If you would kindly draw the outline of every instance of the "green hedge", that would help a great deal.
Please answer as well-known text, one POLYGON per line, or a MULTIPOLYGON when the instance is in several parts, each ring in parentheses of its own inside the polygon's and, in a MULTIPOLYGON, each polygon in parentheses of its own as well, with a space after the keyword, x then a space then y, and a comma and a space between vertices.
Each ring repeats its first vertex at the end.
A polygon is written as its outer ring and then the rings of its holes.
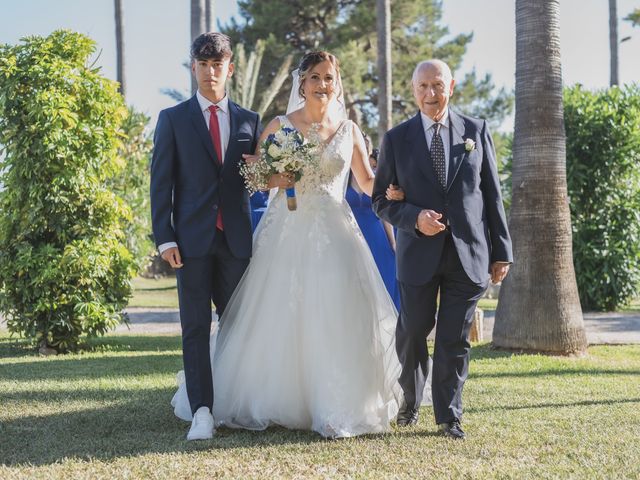
POLYGON ((579 85, 565 90, 564 102, 567 143, 567 177, 572 219, 574 262, 582 306, 586 310, 614 310, 627 303, 636 295, 640 274, 640 88, 636 85, 593 92, 585 90, 579 85))

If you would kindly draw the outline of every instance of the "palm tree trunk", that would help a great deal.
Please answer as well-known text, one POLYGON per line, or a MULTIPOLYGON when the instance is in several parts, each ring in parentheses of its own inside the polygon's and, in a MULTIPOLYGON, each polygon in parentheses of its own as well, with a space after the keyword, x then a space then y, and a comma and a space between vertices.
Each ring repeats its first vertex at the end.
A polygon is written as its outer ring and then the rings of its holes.
POLYGON ((609 0, 609 32, 610 54, 610 86, 619 85, 618 72, 618 44, 617 21, 617 0, 609 0))
POLYGON ((214 0, 205 0, 205 28, 207 32, 213 31, 214 27, 214 0))
POLYGON ((262 95, 260 104, 257 111, 262 116, 263 116, 275 98, 281 87, 289 75, 289 71, 293 60, 293 55, 289 54, 284 59, 277 73, 262 95))
MULTIPOLYGON (((191 40, 192 42, 200 35, 205 32, 206 25, 205 16, 205 0, 191 0, 191 40)), ((191 78, 191 85, 192 95, 196 93, 197 89, 197 83, 193 75, 191 78)))
POLYGON ((390 25, 391 19, 390 0, 376 0, 377 45, 378 83, 378 105, 379 119, 378 130, 379 138, 382 139, 383 135, 391 128, 392 118, 392 82, 391 59, 391 38, 390 25))
POLYGON ((117 63, 117 80, 119 83, 119 89, 124 98, 126 94, 125 65, 123 18, 122 0, 114 0, 115 12, 116 41, 117 63))
POLYGON ((559 0, 516 0, 516 108, 513 155, 513 196, 509 223, 513 241, 515 262, 501 290, 492 341, 496 347, 541 351, 564 354, 582 352, 587 346, 572 257, 572 238, 566 181, 565 134, 564 128, 562 78, 559 33, 559 0))

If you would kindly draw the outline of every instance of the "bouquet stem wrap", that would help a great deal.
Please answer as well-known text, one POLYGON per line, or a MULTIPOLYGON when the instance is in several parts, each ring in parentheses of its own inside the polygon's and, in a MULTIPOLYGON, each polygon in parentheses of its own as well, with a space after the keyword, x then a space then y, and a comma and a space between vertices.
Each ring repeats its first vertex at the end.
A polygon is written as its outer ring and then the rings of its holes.
POLYGON ((291 187, 293 188, 287 188, 286 190, 287 202, 287 206, 290 211, 295 211, 297 208, 297 204, 295 191, 295 187, 291 187))
MULTIPOLYGON (((261 144, 259 159, 250 163, 244 162, 240 165, 240 172, 245 181, 245 185, 249 193, 267 189, 269 184, 269 180, 272 175, 285 173, 292 174, 296 182, 300 180, 305 169, 317 168, 319 156, 317 151, 319 144, 317 138, 318 124, 312 124, 308 133, 310 140, 306 141, 300 132, 293 128, 288 128, 283 125, 275 132, 269 135, 261 144)), ((286 188, 287 208, 291 211, 297 210, 297 204, 295 187, 286 188)))

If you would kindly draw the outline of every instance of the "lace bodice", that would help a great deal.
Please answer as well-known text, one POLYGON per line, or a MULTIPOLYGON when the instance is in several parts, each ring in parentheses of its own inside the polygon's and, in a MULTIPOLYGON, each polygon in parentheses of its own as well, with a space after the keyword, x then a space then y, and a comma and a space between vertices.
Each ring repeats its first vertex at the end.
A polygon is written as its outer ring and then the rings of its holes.
MULTIPOLYGON (((327 196, 338 202, 342 202, 344 198, 347 184, 348 176, 351 166, 351 160, 353 149, 353 140, 352 136, 353 126, 351 120, 344 120, 340 125, 333 136, 325 143, 319 145, 318 150, 319 159, 317 163, 304 169, 301 180, 295 184, 296 196, 316 195, 327 196)), ((295 128, 286 116, 279 116, 279 121, 288 128, 295 128)))

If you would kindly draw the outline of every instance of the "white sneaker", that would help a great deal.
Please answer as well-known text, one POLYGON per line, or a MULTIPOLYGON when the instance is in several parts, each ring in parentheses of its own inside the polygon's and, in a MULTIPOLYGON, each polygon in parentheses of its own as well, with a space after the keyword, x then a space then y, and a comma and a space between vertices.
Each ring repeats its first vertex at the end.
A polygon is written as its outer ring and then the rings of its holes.
POLYGON ((187 435, 187 441, 200 440, 212 439, 214 432, 215 434, 213 417, 208 407, 204 406, 198 409, 193 416, 191 427, 187 435))

